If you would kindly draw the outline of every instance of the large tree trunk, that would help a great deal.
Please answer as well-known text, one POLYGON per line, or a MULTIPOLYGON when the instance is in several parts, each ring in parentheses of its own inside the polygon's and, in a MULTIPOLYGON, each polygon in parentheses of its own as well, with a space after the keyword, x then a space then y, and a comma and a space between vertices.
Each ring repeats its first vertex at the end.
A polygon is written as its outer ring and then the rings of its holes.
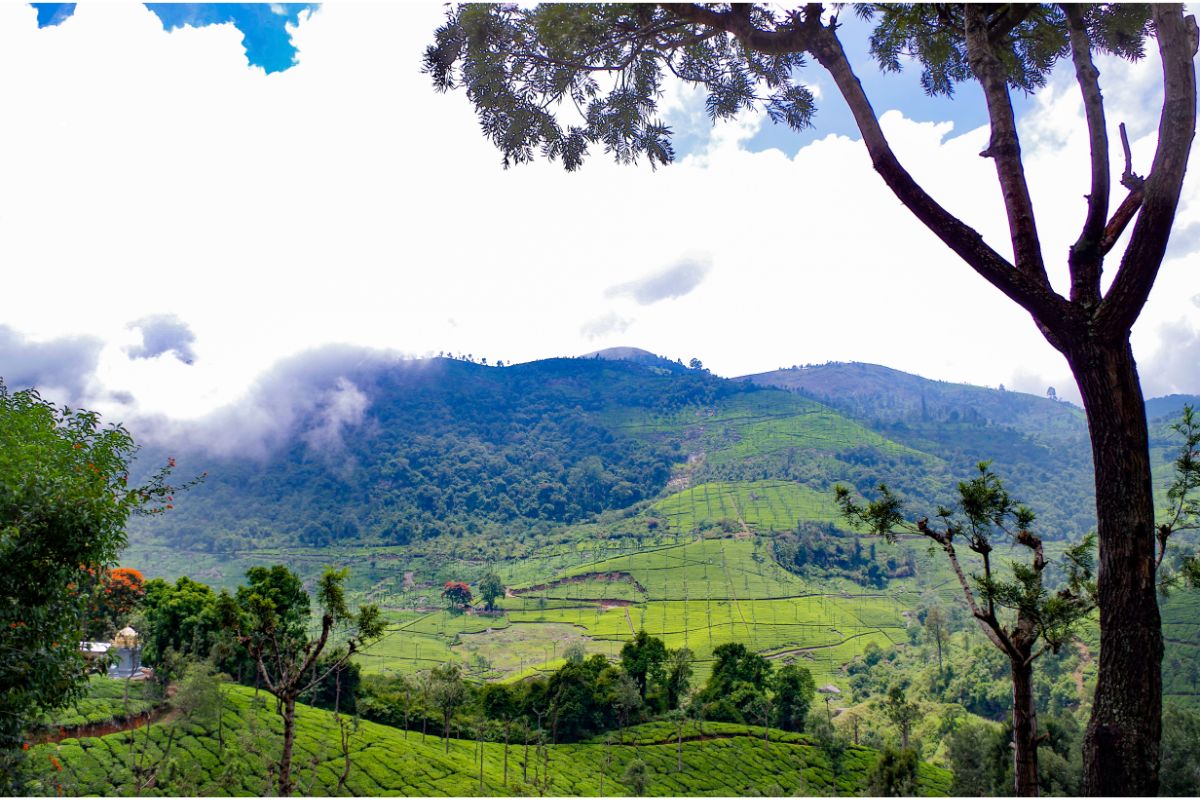
POLYGON ((1036 711, 1033 694, 1033 665, 1021 659, 1012 659, 1010 662, 1013 690, 1014 794, 1019 797, 1035 797, 1039 795, 1036 711))
POLYGON ((294 741, 295 725, 295 699, 288 697, 283 704, 283 721, 284 733, 282 753, 280 758, 279 795, 285 797, 290 796, 292 791, 291 770, 291 764, 294 741))
POLYGON ((1099 547, 1100 648, 1098 682, 1084 747, 1085 792, 1090 795, 1141 796, 1157 795, 1161 712, 1161 664, 1163 649, 1161 622, 1156 598, 1154 516, 1145 408, 1133 355, 1126 336, 1116 341, 1087 341, 1064 348, 1081 393, 1087 415, 1094 460, 1099 547))

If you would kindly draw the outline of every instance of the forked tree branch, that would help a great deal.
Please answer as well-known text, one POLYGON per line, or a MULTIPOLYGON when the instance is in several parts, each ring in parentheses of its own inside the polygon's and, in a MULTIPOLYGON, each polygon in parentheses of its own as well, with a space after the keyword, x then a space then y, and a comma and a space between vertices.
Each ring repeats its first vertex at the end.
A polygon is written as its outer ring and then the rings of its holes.
POLYGON ((1164 98, 1158 131, 1158 144, 1129 244, 1123 256, 1115 279, 1096 313, 1097 329, 1110 335, 1126 335, 1141 312, 1162 262, 1175 216, 1196 125, 1196 78, 1193 60, 1197 51, 1197 26, 1194 16, 1183 17, 1182 5, 1152 5, 1152 14, 1164 77, 1164 98))
POLYGON ((754 25, 748 15, 738 13, 736 9, 719 11, 707 5, 690 3, 662 3, 662 8, 682 20, 720 30, 732 35, 749 48, 768 55, 786 55, 810 50, 815 32, 820 28, 821 4, 807 4, 803 22, 790 24, 771 31, 761 29, 754 25))
MULTIPOLYGON (((1029 313, 1052 345, 1059 346, 1059 332, 1072 328, 1082 328, 1085 320, 1076 307, 1050 289, 1033 224, 1031 203, 1017 199, 1019 228, 1024 231, 1017 248, 1019 269, 988 245, 980 234, 937 203, 902 166, 883 133, 875 113, 841 45, 833 25, 821 25, 822 3, 809 3, 790 23, 775 30, 762 30, 744 15, 699 4, 665 3, 660 6, 679 19, 729 33, 749 49, 774 56, 809 51, 832 76, 854 118, 874 167, 894 195, 933 233, 973 269, 1029 313)), ((1008 32, 1028 14, 1028 9, 1015 9, 1003 19, 1002 32, 1008 32)), ((1017 184, 1025 185, 1022 173, 1017 184)), ((1015 196, 1029 193, 1018 189, 1015 196)), ((1008 103, 1008 118, 1013 114, 1008 103)))
POLYGON ((1018 270, 984 241, 981 235, 938 204, 912 177, 903 167, 889 145, 871 105, 834 31, 823 28, 811 52, 822 66, 829 71, 851 111, 876 170, 897 198, 932 232, 973 269, 1033 316, 1050 342, 1057 346, 1057 331, 1068 325, 1082 325, 1082 320, 1074 307, 1041 282, 1018 270))
POLYGON ((1020 144, 1005 71, 993 48, 989 30, 986 7, 976 3, 965 5, 965 34, 969 64, 984 92, 990 123, 989 146, 979 155, 993 159, 1006 211, 1010 235, 1014 250, 1016 268, 1049 292, 1049 283, 1041 250, 1031 198, 1023 167, 1020 144))
POLYGON ((1062 4, 1067 20, 1072 57, 1082 97, 1089 136, 1091 167, 1091 186, 1087 201, 1087 214, 1079 237, 1070 250, 1068 260, 1071 278, 1070 300, 1092 307, 1099 303, 1103 257, 1108 251, 1103 247, 1110 196, 1111 171, 1104 105, 1098 79, 1100 74, 1093 61, 1082 6, 1075 4, 1062 4))
POLYGON ((1012 651, 994 614, 983 612, 980 608, 974 594, 958 560, 951 536, 935 529, 930 526, 927 519, 921 518, 916 524, 918 531, 923 535, 939 544, 946 553, 961 587, 969 608, 987 637, 996 647, 1008 654, 1012 651))

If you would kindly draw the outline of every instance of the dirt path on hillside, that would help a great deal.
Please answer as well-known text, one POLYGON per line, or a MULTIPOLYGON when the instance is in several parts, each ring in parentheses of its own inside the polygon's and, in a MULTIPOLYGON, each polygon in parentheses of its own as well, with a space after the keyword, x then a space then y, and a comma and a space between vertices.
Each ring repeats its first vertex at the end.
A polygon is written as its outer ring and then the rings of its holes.
POLYGON ((828 644, 809 646, 790 649, 768 654, 763 657, 772 659, 784 657, 790 655, 797 655, 807 653, 814 651, 834 648, 860 637, 870 635, 878 631, 876 629, 870 629, 847 637, 837 642, 828 644))
MULTIPOLYGON (((744 732, 716 732, 709 734, 686 734, 681 737, 683 742, 705 741, 743 738, 747 738, 762 742, 761 734, 757 732, 746 731, 744 732)), ((624 742, 621 746, 632 747, 646 747, 670 745, 675 745, 679 742, 679 738, 673 735, 665 739, 652 741, 624 742)), ((808 744, 800 742, 779 741, 772 739, 771 743, 775 744, 809 746, 808 744)), ((771 731, 778 732, 776 728, 771 731)))
POLYGON ((34 733, 31 738, 30 745, 60 742, 70 738, 78 739, 103 736, 137 729, 152 724, 163 722, 172 722, 179 718, 181 712, 171 707, 169 703, 165 703, 146 712, 123 719, 111 719, 101 722, 69 727, 60 727, 56 729, 43 729, 34 733))
POLYGON ((564 586, 591 581, 612 582, 624 582, 632 585, 635 589, 643 594, 647 594, 646 588, 628 572, 616 571, 608 572, 589 572, 558 579, 544 583, 506 590, 506 595, 510 597, 517 597, 534 592, 550 590, 564 586))
POLYGON ((630 612, 628 607, 624 607, 624 612, 630 631, 631 635, 636 635, 636 633, 630 612))

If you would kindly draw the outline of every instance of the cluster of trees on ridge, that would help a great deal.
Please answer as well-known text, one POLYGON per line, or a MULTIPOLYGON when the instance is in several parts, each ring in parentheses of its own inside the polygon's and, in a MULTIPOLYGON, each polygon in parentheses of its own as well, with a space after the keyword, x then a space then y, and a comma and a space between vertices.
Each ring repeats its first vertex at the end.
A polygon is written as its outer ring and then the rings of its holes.
POLYGON ((909 577, 915 574, 915 560, 910 552, 892 553, 880 549, 875 541, 868 541, 865 547, 860 537, 847 535, 832 524, 801 520, 795 531, 776 534, 771 541, 776 561, 786 569, 806 577, 815 577, 821 574, 848 579, 865 587, 884 588, 891 579, 909 577))

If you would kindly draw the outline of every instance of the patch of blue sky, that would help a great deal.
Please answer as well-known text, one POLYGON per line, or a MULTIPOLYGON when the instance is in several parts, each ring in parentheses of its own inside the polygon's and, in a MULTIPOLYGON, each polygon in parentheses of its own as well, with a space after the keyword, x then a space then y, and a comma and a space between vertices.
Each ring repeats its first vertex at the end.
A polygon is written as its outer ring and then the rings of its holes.
POLYGON ((147 8, 157 15, 166 31, 186 26, 199 27, 218 24, 231 23, 243 34, 243 42, 249 64, 262 68, 268 74, 285 70, 296 64, 297 53, 287 26, 297 24, 301 15, 309 13, 319 4, 247 3, 243 4, 209 3, 146 3, 147 8))
POLYGON ((74 14, 77 3, 30 3, 37 13, 37 24, 39 29, 59 25, 68 19, 74 14))
MULTIPOLYGON (((927 96, 920 82, 920 67, 916 63, 898 73, 885 73, 868 51, 872 23, 848 14, 841 21, 840 36, 848 57, 877 115, 893 110, 901 110, 906 118, 919 122, 951 122, 957 135, 987 124, 988 118, 982 91, 974 80, 958 84, 953 98, 927 96)), ((861 138, 852 116, 829 74, 817 64, 811 63, 795 72, 796 79, 810 86, 817 96, 816 111, 810 128, 799 132, 765 119, 756 134, 741 145, 753 153, 775 148, 790 156, 807 144, 832 134, 861 138)), ((666 122, 673 127, 677 158, 706 148, 710 125, 696 125, 696 112, 703 115, 703 95, 696 98, 697 108, 668 114, 666 122)), ((1019 92, 1013 92, 1012 101, 1018 116, 1032 105, 1032 99, 1019 92)))
MULTIPOLYGON (((248 3, 244 4, 212 3, 145 3, 146 7, 157 16, 167 32, 184 26, 199 27, 220 24, 231 23, 243 34, 243 43, 249 64, 262 68, 267 73, 283 71, 296 64, 297 54, 287 26, 297 24, 302 14, 310 13, 319 4, 309 3, 248 3)), ((43 28, 60 25, 74 14, 77 3, 31 3, 37 14, 38 27, 43 28)))

